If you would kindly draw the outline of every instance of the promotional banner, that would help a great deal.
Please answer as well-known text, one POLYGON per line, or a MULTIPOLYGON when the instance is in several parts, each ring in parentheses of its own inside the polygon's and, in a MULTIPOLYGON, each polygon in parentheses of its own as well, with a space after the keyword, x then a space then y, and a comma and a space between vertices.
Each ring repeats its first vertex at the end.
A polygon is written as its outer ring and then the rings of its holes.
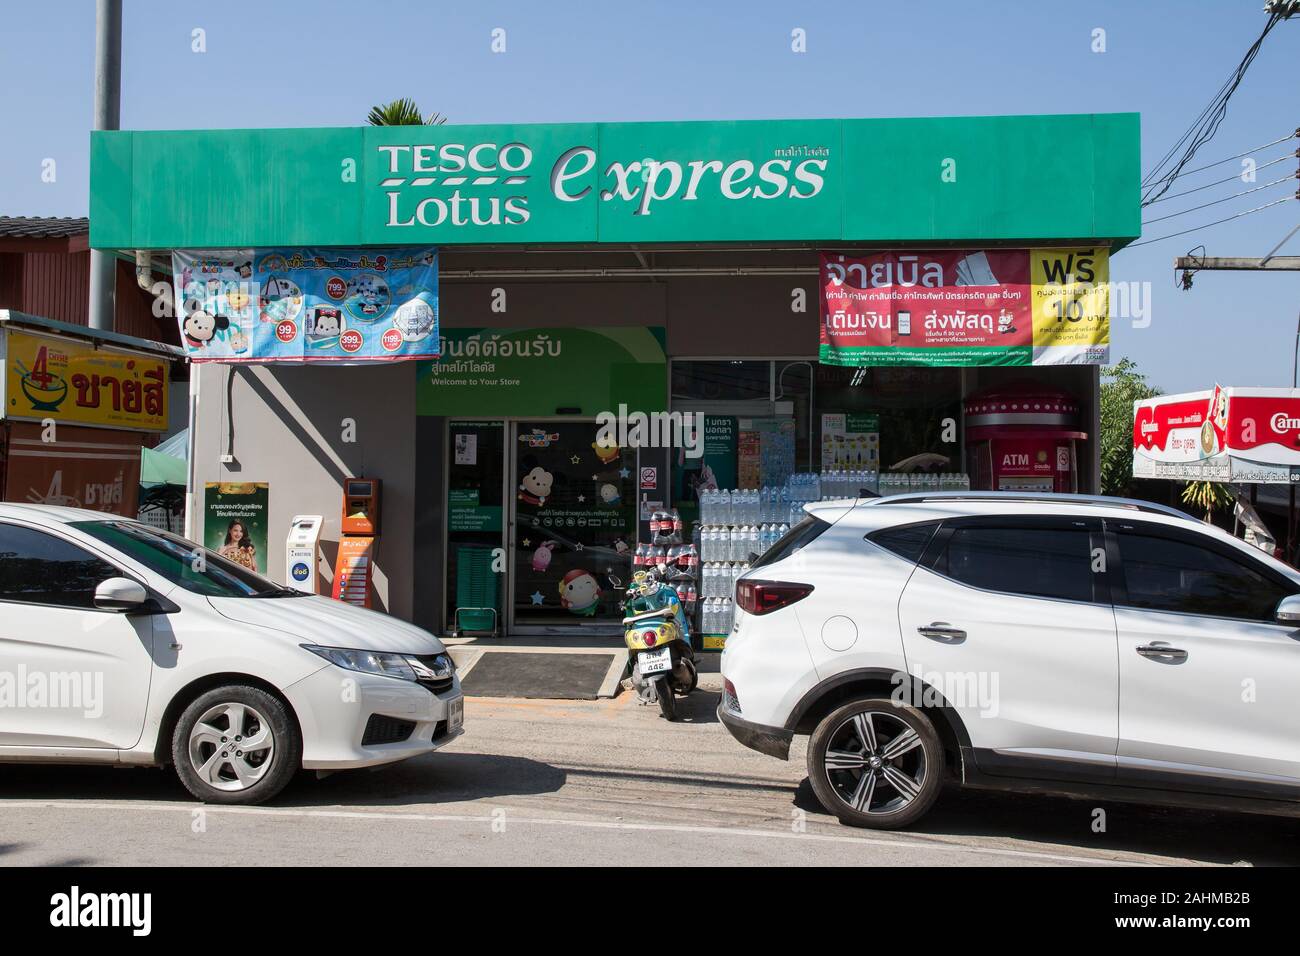
POLYGON ((68 338, 29 334, 10 330, 4 333, 4 381, 5 403, 2 417, 40 421, 50 418, 60 423, 71 423, 145 431, 166 431, 168 423, 168 363, 163 359, 137 353, 100 348, 68 338))
POLYGON ((340 538, 331 593, 331 598, 359 607, 370 608, 372 604, 370 583, 372 578, 375 537, 371 536, 348 536, 340 538))
POLYGON ((1220 387, 1210 390, 1159 397, 1134 403, 1133 470, 1134 477, 1255 483, 1289 483, 1300 480, 1300 389, 1220 387))
POLYGON ((192 362, 325 362, 354 363, 435 358, 439 355, 438 312, 438 257, 434 247, 383 249, 296 248, 227 250, 218 252, 179 250, 173 253, 174 290, 181 340, 192 362))
POLYGON ((888 251, 858 255, 820 254, 821 315, 820 360, 824 364, 856 367, 888 365, 954 366, 1104 364, 1109 361, 1108 250, 1101 248, 888 251))
POLYGON ((269 485, 263 482, 223 482, 205 484, 203 545, 234 562, 262 574, 267 574, 269 485))
POLYGON ((137 518, 141 462, 141 435, 128 432, 60 425, 56 442, 46 442, 45 427, 37 423, 15 422, 9 428, 7 459, 3 472, 5 501, 81 508, 112 513, 133 519, 137 518))

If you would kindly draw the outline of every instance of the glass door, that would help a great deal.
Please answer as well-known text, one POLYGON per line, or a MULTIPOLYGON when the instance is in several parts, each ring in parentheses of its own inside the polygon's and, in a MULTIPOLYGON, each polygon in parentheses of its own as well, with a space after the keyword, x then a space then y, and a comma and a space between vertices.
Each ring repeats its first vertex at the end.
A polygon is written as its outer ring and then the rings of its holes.
POLYGON ((594 421, 517 421, 511 437, 513 526, 511 530, 512 604, 512 632, 563 633, 584 629, 621 633, 620 592, 610 585, 610 573, 627 582, 636 541, 636 451, 597 443, 598 428, 594 421))
POLYGON ((505 520, 509 512, 505 494, 506 426, 503 421, 450 421, 448 427, 446 523, 447 521, 446 592, 448 626, 463 632, 500 632, 504 626, 506 581, 505 520))

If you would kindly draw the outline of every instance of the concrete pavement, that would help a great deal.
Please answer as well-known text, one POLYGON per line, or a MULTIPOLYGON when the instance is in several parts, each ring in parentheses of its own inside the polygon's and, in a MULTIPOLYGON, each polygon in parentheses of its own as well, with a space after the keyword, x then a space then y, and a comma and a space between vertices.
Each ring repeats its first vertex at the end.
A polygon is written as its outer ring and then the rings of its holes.
POLYGON ((467 701, 467 734, 436 754, 378 771, 345 773, 318 780, 303 776, 269 807, 206 808, 189 800, 170 772, 0 765, 0 863, 114 865, 359 864, 894 865, 1294 864, 1300 861, 1299 820, 1106 804, 1106 833, 1092 832, 1094 803, 1055 798, 948 792, 918 829, 898 834, 845 828, 819 808, 805 779, 803 740, 786 763, 746 750, 732 740, 714 716, 717 692, 702 688, 685 703, 686 720, 670 725, 630 694, 591 702, 475 698, 467 701))

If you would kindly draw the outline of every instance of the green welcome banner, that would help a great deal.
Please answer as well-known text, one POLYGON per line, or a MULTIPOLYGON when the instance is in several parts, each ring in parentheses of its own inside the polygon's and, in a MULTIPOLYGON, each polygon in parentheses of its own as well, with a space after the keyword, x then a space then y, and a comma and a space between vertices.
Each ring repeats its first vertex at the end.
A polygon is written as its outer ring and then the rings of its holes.
POLYGON ((663 327, 630 327, 626 328, 443 329, 440 359, 417 364, 417 414, 429 416, 493 417, 572 415, 594 417, 601 411, 617 412, 621 404, 631 411, 651 412, 667 410, 666 336, 663 327))

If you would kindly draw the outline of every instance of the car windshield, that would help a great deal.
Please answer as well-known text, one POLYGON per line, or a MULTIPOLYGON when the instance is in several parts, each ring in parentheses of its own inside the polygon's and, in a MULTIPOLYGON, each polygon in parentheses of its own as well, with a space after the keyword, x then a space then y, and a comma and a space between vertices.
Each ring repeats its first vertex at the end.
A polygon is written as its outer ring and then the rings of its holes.
POLYGON ((215 597, 239 597, 252 598, 301 596, 302 592, 284 587, 180 536, 137 523, 121 521, 81 521, 70 525, 137 561, 170 582, 198 594, 215 597))

